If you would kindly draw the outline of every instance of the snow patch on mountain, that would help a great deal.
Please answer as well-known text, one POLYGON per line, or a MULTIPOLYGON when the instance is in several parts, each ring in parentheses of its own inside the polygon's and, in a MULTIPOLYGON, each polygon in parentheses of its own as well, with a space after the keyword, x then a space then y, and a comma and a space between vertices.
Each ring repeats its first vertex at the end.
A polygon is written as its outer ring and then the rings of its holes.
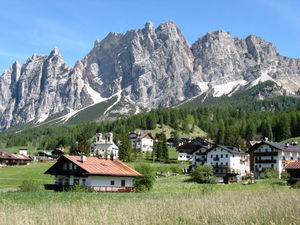
POLYGON ((247 84, 247 81, 243 80, 236 80, 238 81, 234 81, 218 85, 216 85, 213 87, 214 91, 213 96, 215 97, 219 97, 223 95, 226 95, 232 92, 237 86, 243 86, 247 84))

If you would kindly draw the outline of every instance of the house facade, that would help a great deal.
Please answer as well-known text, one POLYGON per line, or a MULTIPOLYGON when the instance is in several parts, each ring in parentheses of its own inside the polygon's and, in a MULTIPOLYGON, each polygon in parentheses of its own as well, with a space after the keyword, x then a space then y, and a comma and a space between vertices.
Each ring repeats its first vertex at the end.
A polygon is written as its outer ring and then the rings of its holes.
POLYGON ((196 156, 197 155, 201 152, 205 153, 210 147, 211 149, 211 143, 207 141, 208 140, 198 137, 200 138, 196 138, 177 147, 178 155, 177 161, 192 161, 192 164, 195 165, 197 164, 196 161, 199 160, 196 156))
POLYGON ((118 158, 119 150, 118 146, 113 142, 113 135, 112 133, 108 133, 104 135, 101 133, 97 133, 96 136, 95 141, 96 142, 92 143, 92 151, 91 155, 94 156, 107 157, 113 155, 113 157, 118 158))
POLYGON ((140 152, 152 152, 153 150, 154 140, 153 136, 149 133, 142 134, 138 133, 136 133, 132 132, 131 134, 130 132, 130 137, 131 145, 132 149, 137 149, 142 151, 140 152))
POLYGON ((62 155, 54 165, 45 172, 45 174, 49 174, 54 176, 54 184, 46 184, 44 189, 60 191, 67 190, 75 185, 80 185, 85 187, 88 191, 111 192, 129 192, 133 191, 133 178, 142 176, 142 175, 118 159, 106 159, 95 157, 62 155))
POLYGON ((255 177, 259 178, 261 173, 268 169, 273 169, 279 172, 279 176, 284 170, 285 165, 292 161, 296 160, 300 160, 300 146, 293 142, 283 144, 283 143, 264 141, 262 141, 250 147, 249 151, 250 155, 250 168, 254 173, 255 177))
POLYGON ((215 145, 215 146, 208 150, 206 154, 206 163, 210 164, 213 166, 215 174, 218 176, 222 177, 226 177, 228 174, 245 176, 246 174, 250 173, 250 167, 249 154, 237 148, 233 147, 226 146, 220 145, 215 145))

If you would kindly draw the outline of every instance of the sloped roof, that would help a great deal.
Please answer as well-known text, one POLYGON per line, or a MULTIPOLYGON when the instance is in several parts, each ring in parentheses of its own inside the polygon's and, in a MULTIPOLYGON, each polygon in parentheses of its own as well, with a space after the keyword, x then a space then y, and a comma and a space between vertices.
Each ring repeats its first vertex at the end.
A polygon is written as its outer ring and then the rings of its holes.
POLYGON ((212 147, 210 146, 196 144, 189 142, 177 147, 177 151, 181 152, 179 153, 184 153, 191 154, 195 152, 196 151, 201 148, 209 149, 212 147))
MULTIPOLYGON (((121 161, 117 159, 112 160, 95 157, 86 157, 83 163, 81 160, 81 157, 79 156, 64 155, 59 158, 57 163, 59 163, 59 161, 67 160, 75 164, 79 167, 85 171, 85 174, 93 175, 114 176, 115 176, 138 177, 143 175, 138 172, 121 161)), ((50 173, 51 168, 44 173, 50 173)), ((54 163, 53 168, 55 165, 54 163)))
POLYGON ((242 150, 235 147, 229 146, 219 145, 215 145, 215 146, 208 150, 208 152, 211 151, 217 147, 219 147, 230 153, 235 154, 247 154, 246 152, 242 150))
POLYGON ((5 159, 20 160, 29 160, 30 162, 31 158, 26 156, 22 154, 15 153, 5 152, 0 152, 0 158, 5 159))
POLYGON ((253 151, 254 150, 260 146, 264 144, 266 144, 280 150, 285 151, 293 151, 300 152, 300 145, 294 145, 288 144, 288 145, 283 143, 273 142, 266 141, 262 141, 258 143, 257 143, 249 148, 249 151, 253 151))
POLYGON ((300 161, 293 161, 295 162, 291 162, 285 166, 285 169, 300 169, 300 161))

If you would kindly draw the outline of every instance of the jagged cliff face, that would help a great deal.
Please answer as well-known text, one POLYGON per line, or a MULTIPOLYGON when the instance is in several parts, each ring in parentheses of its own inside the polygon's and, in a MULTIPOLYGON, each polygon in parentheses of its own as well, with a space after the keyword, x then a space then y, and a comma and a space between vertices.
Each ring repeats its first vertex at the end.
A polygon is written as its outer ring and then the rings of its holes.
POLYGON ((83 59, 78 61, 72 69, 66 65, 57 49, 53 50, 49 56, 33 55, 23 66, 16 62, 0 76, 0 130, 22 123, 27 123, 31 121, 35 123, 42 122, 51 115, 59 113, 66 114, 100 102, 118 94, 118 101, 125 101, 136 107, 153 108, 173 106, 192 97, 205 93, 210 93, 215 96, 229 95, 240 87, 248 84, 252 86, 267 80, 272 80, 283 87, 290 95, 298 92, 300 85, 300 60, 280 56, 273 45, 256 36, 250 36, 245 39, 231 38, 228 32, 222 31, 209 32, 198 40, 190 47, 176 24, 172 22, 164 22, 155 29, 152 23, 147 23, 143 29, 131 30, 123 34, 110 33, 103 41, 96 41, 93 48, 83 59))

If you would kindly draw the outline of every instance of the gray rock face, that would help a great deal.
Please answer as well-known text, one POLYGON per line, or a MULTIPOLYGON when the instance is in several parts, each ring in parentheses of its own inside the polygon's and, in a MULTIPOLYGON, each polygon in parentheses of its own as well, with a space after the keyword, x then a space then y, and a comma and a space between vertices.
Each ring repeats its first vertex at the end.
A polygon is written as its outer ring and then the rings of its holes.
POLYGON ((123 34, 109 33, 106 38, 101 41, 96 40, 92 50, 72 68, 65 64, 58 50, 54 49, 49 56, 33 55, 23 66, 17 62, 4 72, 0 79, 0 129, 5 129, 17 124, 31 122, 36 123, 41 122, 51 115, 59 113, 64 114, 75 111, 99 102, 116 95, 139 108, 155 108, 172 106, 206 92, 218 96, 230 93, 238 88, 247 84, 253 85, 268 80, 273 80, 290 94, 298 93, 300 85, 300 60, 280 56, 274 46, 260 38, 252 35, 245 39, 231 38, 228 32, 222 31, 209 32, 194 43, 190 48, 186 40, 175 23, 168 21, 155 28, 151 22, 146 23, 144 29, 131 30, 123 34))

